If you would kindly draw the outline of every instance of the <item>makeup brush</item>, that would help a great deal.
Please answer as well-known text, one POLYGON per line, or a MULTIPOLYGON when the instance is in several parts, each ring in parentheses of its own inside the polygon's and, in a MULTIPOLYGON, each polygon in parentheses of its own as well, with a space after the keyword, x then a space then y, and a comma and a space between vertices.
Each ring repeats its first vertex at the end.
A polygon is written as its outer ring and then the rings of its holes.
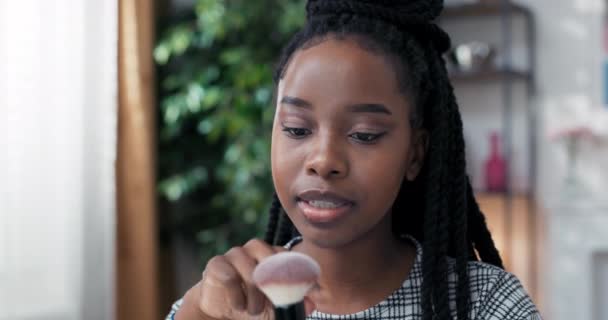
POLYGON ((255 284, 268 298, 274 304, 275 320, 304 320, 306 316, 304 305, 304 298, 307 293, 317 282, 320 272, 320 268, 317 262, 307 255, 295 252, 282 252, 263 259, 255 268, 252 277, 255 284))

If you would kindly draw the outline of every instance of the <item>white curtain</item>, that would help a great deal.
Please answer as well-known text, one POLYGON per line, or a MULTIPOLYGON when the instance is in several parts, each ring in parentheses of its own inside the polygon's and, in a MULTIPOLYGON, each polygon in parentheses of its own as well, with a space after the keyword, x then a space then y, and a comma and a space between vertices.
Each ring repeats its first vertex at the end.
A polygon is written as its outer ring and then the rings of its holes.
POLYGON ((114 164, 116 149, 116 72, 117 14, 116 1, 24 0, 0 0, 0 319, 91 320, 114 319, 115 194, 114 164))

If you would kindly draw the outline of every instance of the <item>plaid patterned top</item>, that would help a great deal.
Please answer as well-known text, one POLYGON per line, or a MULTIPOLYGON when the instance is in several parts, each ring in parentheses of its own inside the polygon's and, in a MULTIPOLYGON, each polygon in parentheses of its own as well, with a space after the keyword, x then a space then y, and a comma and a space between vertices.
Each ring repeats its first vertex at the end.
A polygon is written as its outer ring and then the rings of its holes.
MULTIPOLYGON (((535 306, 518 279, 513 275, 497 267, 481 262, 469 262, 468 267, 471 297, 471 306, 468 319, 491 320, 540 320, 541 318, 535 306)), ((422 319, 421 292, 423 275, 422 270, 422 246, 412 237, 407 238, 416 245, 417 256, 409 276, 398 289, 381 302, 365 310, 353 314, 343 315, 328 314, 316 311, 306 318, 309 320, 381 319, 386 320, 398 319, 411 320, 422 319)), ((449 296, 453 319, 456 319, 456 289, 457 279, 454 260, 450 259, 448 267, 449 274, 448 279, 449 296)), ((166 320, 173 320, 173 316, 181 304, 181 300, 173 305, 171 313, 167 316, 166 320)), ((299 242, 302 238, 294 238, 285 247, 289 249, 299 242)))

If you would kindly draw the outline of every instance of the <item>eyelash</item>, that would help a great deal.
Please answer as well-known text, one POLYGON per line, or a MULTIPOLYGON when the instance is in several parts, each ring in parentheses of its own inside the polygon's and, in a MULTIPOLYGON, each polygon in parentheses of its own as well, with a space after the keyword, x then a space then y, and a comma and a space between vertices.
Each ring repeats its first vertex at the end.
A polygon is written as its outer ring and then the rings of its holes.
MULTIPOLYGON (((387 133, 385 132, 376 134, 374 133, 356 132, 348 136, 359 143, 364 144, 373 144, 379 140, 383 136, 387 133)), ((307 135, 312 134, 310 130, 303 128, 298 128, 283 126, 282 131, 287 133, 290 138, 297 139, 304 139, 307 135)))
POLYGON ((350 135, 349 136, 358 142, 364 144, 372 144, 378 141, 385 133, 381 133, 377 134, 371 133, 357 132, 350 135), (354 136, 359 136, 359 138, 355 138, 354 136))
POLYGON ((298 128, 283 126, 283 127, 282 131, 286 132, 291 138, 297 139, 301 139, 310 134, 310 130, 303 128, 298 128), (303 133, 306 132, 305 134, 303 133))

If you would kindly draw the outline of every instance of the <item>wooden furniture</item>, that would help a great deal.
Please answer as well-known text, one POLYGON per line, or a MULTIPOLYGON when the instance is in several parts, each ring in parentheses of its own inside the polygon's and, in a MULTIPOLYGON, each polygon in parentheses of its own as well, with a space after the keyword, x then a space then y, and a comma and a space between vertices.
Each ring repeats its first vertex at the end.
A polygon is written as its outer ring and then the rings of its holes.
POLYGON ((532 248, 528 242, 530 235, 535 234, 534 227, 536 226, 529 223, 530 216, 536 213, 530 211, 528 195, 523 194, 513 195, 511 199, 511 204, 510 219, 506 221, 505 198, 504 194, 482 193, 478 193, 476 197, 480 206, 486 217, 488 225, 493 236, 496 246, 501 253, 508 270, 516 274, 528 289, 531 285, 537 272, 531 273, 528 266, 533 262, 531 248, 532 248), (514 254, 508 255, 504 254, 508 247, 514 254), (507 229, 506 223, 510 223, 512 225, 507 229), (507 235, 506 231, 512 233, 507 235))
POLYGON ((161 312, 158 303, 158 254, 157 245, 155 155, 154 139, 155 135, 154 66, 151 55, 154 36, 154 20, 152 2, 143 0, 119 1, 119 34, 118 71, 119 91, 117 161, 116 166, 117 230, 116 318, 120 320, 137 319, 160 319, 167 311, 166 305, 161 312))

